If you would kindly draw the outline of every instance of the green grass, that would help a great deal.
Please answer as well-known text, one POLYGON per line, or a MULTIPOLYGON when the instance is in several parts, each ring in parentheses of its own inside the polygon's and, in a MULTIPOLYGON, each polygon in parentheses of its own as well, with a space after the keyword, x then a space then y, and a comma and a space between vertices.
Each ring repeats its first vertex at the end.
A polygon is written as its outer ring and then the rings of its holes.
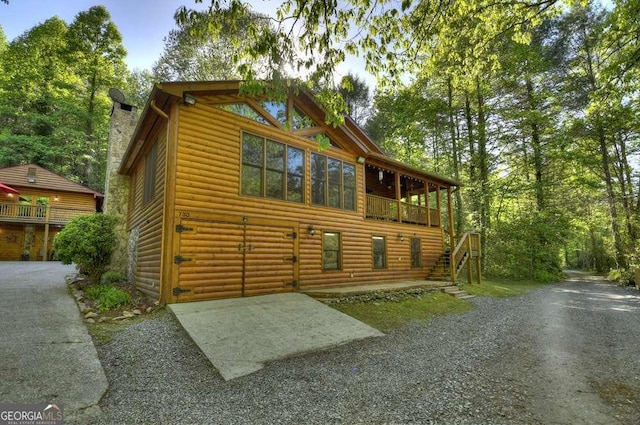
POLYGON ((531 281, 499 280, 483 280, 483 284, 467 284, 463 285, 462 289, 476 296, 483 296, 499 298, 504 298, 516 296, 524 294, 532 290, 540 288, 546 285, 546 284, 531 281))
POLYGON ((439 292, 433 292, 418 297, 400 301, 379 301, 337 304, 330 306, 384 332, 402 327, 413 321, 420 321, 425 322, 431 317, 464 312, 473 309, 473 304, 439 292))

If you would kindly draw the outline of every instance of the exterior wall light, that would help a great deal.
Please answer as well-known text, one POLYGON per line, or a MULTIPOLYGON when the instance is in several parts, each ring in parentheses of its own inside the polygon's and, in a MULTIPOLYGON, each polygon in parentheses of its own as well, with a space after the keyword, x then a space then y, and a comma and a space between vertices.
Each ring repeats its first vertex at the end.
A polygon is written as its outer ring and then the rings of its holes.
POLYGON ((356 159, 357 163, 362 164, 366 163, 365 162, 365 157, 361 156, 358 156, 356 159))
POLYGON ((310 236, 314 236, 315 234, 315 229, 313 225, 309 225, 307 228, 308 232, 310 236))
POLYGON ((197 102, 197 98, 191 94, 185 93, 183 96, 183 100, 186 105, 192 106, 196 104, 197 102))
POLYGON ((402 242, 403 240, 404 242, 405 236, 402 234, 398 234, 397 236, 398 240, 402 242))

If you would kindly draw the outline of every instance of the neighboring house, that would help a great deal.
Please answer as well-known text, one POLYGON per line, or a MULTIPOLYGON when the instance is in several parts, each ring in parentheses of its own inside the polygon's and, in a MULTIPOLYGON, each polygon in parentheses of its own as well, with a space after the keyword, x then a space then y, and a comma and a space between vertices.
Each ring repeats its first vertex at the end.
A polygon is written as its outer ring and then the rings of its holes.
POLYGON ((103 195, 34 164, 4 168, 0 168, 0 182, 18 191, 19 194, 0 192, 0 260, 48 260, 52 258, 52 241, 55 236, 71 218, 81 215, 91 214, 101 210, 103 195))
MULTIPOLYGON (((431 275, 447 281, 459 268, 449 270, 442 258, 455 236, 444 231, 443 219, 449 229, 452 212, 452 191, 459 183, 390 159, 349 117, 337 128, 326 125, 324 112, 306 91, 292 92, 285 103, 238 96, 239 81, 158 83, 151 93, 120 166, 120 173, 131 177, 128 211, 129 245, 138 288, 165 303, 300 291, 321 287, 425 279, 431 275), (330 147, 320 151, 316 138, 321 135, 330 141, 330 147)), ((456 265, 477 249, 477 240, 465 239, 460 245, 456 265)))

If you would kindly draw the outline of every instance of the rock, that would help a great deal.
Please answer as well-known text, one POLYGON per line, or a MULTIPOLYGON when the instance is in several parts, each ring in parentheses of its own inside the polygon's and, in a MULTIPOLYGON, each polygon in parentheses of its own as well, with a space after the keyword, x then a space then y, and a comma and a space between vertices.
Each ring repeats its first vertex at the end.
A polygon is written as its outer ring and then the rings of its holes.
POLYGON ((94 318, 99 316, 98 314, 92 311, 89 311, 84 315, 85 319, 94 318))
POLYGON ((151 313, 153 310, 153 308, 151 307, 147 307, 146 309, 146 313, 151 313))
POLYGON ((75 297, 77 301, 82 300, 84 297, 84 292, 82 290, 78 290, 74 292, 74 297, 75 297))
POLYGON ((80 302, 79 304, 78 302, 78 307, 80 310, 82 314, 86 314, 87 312, 92 311, 92 309, 88 307, 85 303, 80 302))
POLYGON ((133 309, 132 312, 132 313, 136 315, 140 315, 142 314, 141 310, 137 309, 133 309))
POLYGON ((129 311, 123 311, 122 314, 124 317, 129 318, 134 317, 135 315, 135 314, 129 311))
POLYGON ((118 321, 126 319, 128 317, 122 316, 118 316, 111 319, 114 321, 118 321))
POLYGON ((100 317, 98 320, 99 323, 102 323, 109 320, 109 317, 103 316, 104 317, 100 317))
POLYGON ((88 323, 92 324, 96 322, 95 321, 93 318, 88 318, 84 321, 87 323, 88 323))

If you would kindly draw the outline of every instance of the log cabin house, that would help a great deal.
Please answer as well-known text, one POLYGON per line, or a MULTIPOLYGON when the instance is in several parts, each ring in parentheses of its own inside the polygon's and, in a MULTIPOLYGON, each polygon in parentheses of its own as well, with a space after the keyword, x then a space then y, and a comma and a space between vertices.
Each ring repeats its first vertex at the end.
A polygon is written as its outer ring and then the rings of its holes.
MULTIPOLYGON (((417 169, 389 158, 349 117, 337 128, 325 124, 325 113, 308 93, 292 91, 284 103, 258 97, 244 97, 239 94, 240 81, 178 82, 155 84, 120 164, 120 173, 130 177, 128 216, 130 263, 135 270, 135 283, 140 290, 167 303, 267 294, 367 283, 454 278, 460 267, 448 267, 445 252, 458 241, 443 226, 452 227, 452 191, 460 185, 454 180, 417 169), (319 150, 318 135, 328 138, 330 147, 319 150)), ((478 247, 477 240, 466 236, 460 243, 458 266, 478 247)))
POLYGON ((46 261, 52 259, 52 242, 55 236, 69 220, 77 216, 92 214, 101 210, 103 195, 34 164, 0 168, 0 182, 16 190, 18 194, 0 191, 0 260, 24 261, 31 260, 41 260, 46 261))

